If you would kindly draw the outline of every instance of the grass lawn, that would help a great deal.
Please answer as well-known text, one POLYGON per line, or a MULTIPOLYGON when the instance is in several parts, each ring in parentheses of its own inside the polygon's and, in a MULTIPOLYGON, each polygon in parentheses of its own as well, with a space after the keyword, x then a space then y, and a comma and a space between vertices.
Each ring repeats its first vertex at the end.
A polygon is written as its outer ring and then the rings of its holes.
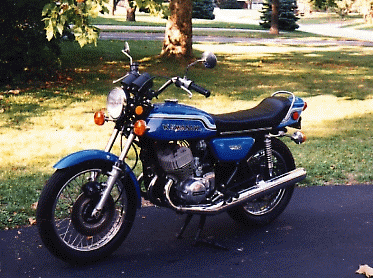
MULTIPOLYGON (((238 44, 194 43, 194 52, 197 57, 205 50, 216 52, 219 61, 216 69, 208 70, 199 65, 190 70, 189 78, 212 91, 212 96, 206 99, 196 93, 191 100, 180 90, 172 89, 161 96, 160 101, 166 98, 177 98, 182 102, 193 105, 212 113, 220 113, 253 107, 263 98, 278 90, 289 90, 305 98, 310 104, 303 117, 303 129, 309 140, 300 146, 286 140, 294 154, 297 165, 307 169, 308 177, 302 185, 353 184, 372 183, 371 167, 373 160, 372 146, 373 114, 373 48, 341 46, 311 46, 303 45, 284 46, 269 43, 265 45, 238 44)), ((0 164, 0 228, 13 227, 34 221, 34 205, 46 180, 53 172, 52 166, 62 157, 75 151, 91 148, 103 149, 112 129, 112 124, 105 124, 102 128, 93 124, 93 112, 105 107, 106 95, 113 85, 112 80, 119 78, 128 70, 128 60, 120 51, 124 42, 108 41, 99 41, 98 47, 88 46, 81 49, 76 43, 64 42, 62 60, 63 74, 61 79, 51 82, 0 88, 0 164)), ((141 70, 159 76, 183 75, 187 61, 176 61, 159 57, 161 42, 142 41, 130 43, 134 59, 141 62, 141 70)), ((156 85, 160 85, 164 79, 160 78, 156 85)))

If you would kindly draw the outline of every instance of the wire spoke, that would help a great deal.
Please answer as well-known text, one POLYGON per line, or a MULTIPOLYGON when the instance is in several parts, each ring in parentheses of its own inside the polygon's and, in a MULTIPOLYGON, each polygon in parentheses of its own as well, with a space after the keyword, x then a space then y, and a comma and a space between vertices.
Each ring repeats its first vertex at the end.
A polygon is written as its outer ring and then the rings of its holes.
MULTIPOLYGON (((116 235, 123 223, 126 213, 126 207, 127 197, 123 185, 118 181, 111 193, 112 197, 112 208, 109 206, 107 209, 113 209, 111 218, 104 224, 105 221, 90 219, 85 218, 84 215, 71 215, 75 213, 81 214, 86 212, 84 208, 74 208, 74 205, 77 204, 78 199, 86 198, 82 192, 82 188, 86 183, 94 181, 102 184, 106 183, 107 175, 99 169, 90 169, 77 174, 67 182, 60 191, 56 204, 54 214, 54 225, 56 232, 64 243, 75 250, 84 251, 92 250, 100 248, 108 243, 116 235), (101 229, 99 225, 104 225, 101 229), (78 220, 79 225, 75 224, 78 220), (92 225, 90 221, 94 221, 92 225), (78 219, 74 221, 73 218, 78 219)), ((79 201, 78 204, 88 205, 91 201, 79 201)))

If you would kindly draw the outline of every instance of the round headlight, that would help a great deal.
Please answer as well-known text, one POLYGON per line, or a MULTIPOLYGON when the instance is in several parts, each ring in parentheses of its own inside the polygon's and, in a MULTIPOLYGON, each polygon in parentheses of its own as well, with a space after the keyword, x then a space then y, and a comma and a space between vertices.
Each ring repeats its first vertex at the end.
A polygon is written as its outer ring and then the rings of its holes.
POLYGON ((119 118, 123 110, 126 105, 127 99, 126 95, 123 89, 119 87, 115 87, 117 88, 112 89, 108 95, 107 100, 107 110, 110 116, 115 119, 119 118))

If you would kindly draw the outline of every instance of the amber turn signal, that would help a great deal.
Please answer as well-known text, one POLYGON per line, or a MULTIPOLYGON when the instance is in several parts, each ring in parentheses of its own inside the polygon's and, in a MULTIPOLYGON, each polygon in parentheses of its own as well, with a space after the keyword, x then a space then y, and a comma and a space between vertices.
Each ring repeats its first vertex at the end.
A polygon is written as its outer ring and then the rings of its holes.
POLYGON ((145 134, 147 128, 146 126, 146 122, 143 120, 139 120, 135 122, 134 127, 134 132, 137 136, 141 136, 145 134))
POLYGON ((306 110, 306 109, 308 106, 307 102, 304 103, 303 111, 306 110))
POLYGON ((142 106, 137 106, 135 109, 135 114, 139 116, 143 114, 144 110, 142 106))
POLYGON ((100 111, 95 112, 94 117, 94 121, 96 125, 103 125, 105 122, 105 115, 103 111, 102 110, 100 111))
POLYGON ((305 134, 300 131, 296 131, 290 138, 296 143, 299 144, 304 143, 306 141, 306 137, 305 134))

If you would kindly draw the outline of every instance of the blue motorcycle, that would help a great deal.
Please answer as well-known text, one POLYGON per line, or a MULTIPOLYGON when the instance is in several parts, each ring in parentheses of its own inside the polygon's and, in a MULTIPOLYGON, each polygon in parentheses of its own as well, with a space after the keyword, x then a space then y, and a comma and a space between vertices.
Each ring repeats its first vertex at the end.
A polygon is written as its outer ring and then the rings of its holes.
POLYGON ((210 92, 186 77, 191 66, 201 62, 208 68, 216 67, 217 59, 213 53, 204 53, 201 58, 188 66, 184 77, 172 77, 157 90, 153 89, 153 78, 149 73, 139 73, 139 63, 133 62, 127 42, 122 52, 130 59, 130 71, 116 82, 122 85, 111 90, 107 98, 107 115, 101 111, 96 113, 94 119, 96 124, 102 125, 107 121, 112 121, 116 124, 105 150, 84 150, 65 157, 55 165, 56 171, 48 181, 42 191, 37 210, 37 222, 39 233, 44 244, 56 257, 73 264, 93 262, 108 256, 117 249, 129 233, 143 198, 157 206, 169 208, 186 216, 185 223, 178 235, 179 239, 194 215, 201 216, 194 244, 204 242, 200 236, 207 216, 226 212, 235 220, 247 226, 258 226, 270 223, 281 214, 291 199, 295 184, 307 177, 304 168, 296 168, 292 154, 289 149, 279 138, 288 137, 298 144, 305 142, 305 137, 299 130, 292 134, 287 134, 287 127, 301 129, 301 114, 307 105, 303 100, 286 91, 277 92, 262 101, 254 108, 225 114, 213 115, 192 107, 180 104, 175 99, 155 104, 150 102, 171 85, 183 89, 191 96, 193 90, 209 98, 210 92), (142 163, 142 173, 137 177, 126 162, 127 155, 133 147, 136 151, 135 160, 142 163), (125 139, 118 157, 111 152, 117 138, 125 139))

